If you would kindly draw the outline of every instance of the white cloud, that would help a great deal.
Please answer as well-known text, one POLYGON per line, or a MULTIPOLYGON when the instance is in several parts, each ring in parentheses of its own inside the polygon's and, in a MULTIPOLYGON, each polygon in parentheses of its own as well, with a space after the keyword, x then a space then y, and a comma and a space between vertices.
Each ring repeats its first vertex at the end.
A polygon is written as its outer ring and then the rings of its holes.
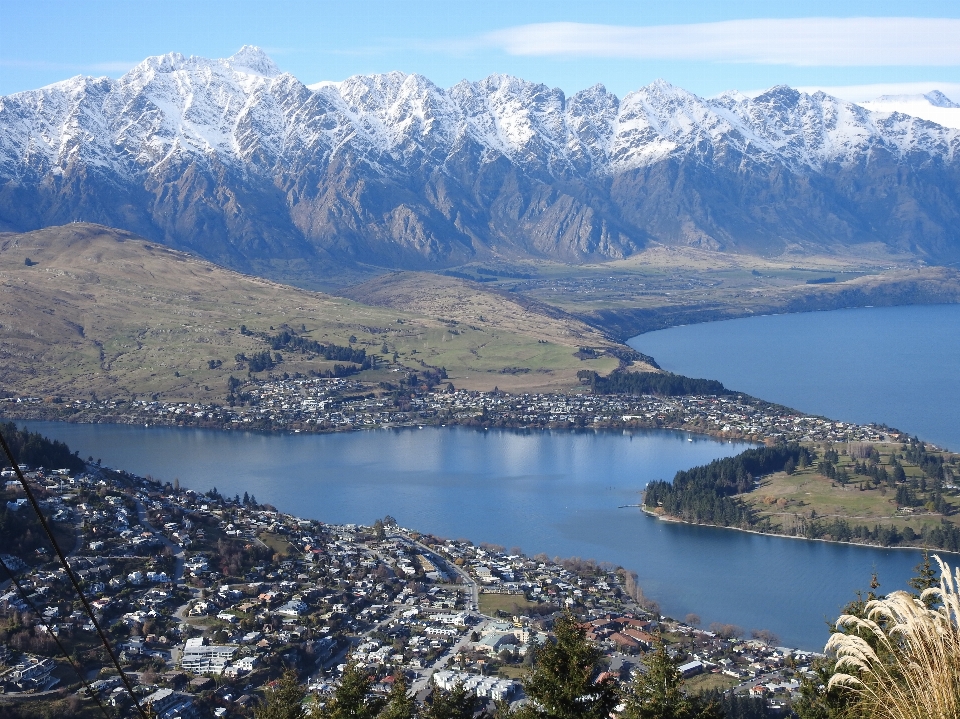
POLYGON ((461 43, 447 43, 446 48, 464 50, 494 47, 512 55, 688 60, 811 66, 960 66, 960 19, 895 17, 750 19, 694 24, 654 26, 623 26, 557 22, 510 27, 473 38, 461 43))
MULTIPOLYGON (((937 90, 956 102, 960 102, 960 83, 930 81, 924 82, 886 83, 836 86, 830 85, 802 86, 795 88, 802 92, 811 93, 822 91, 830 95, 852 102, 864 102, 888 95, 921 95, 937 90)), ((752 96, 761 94, 764 90, 743 93, 752 96)))

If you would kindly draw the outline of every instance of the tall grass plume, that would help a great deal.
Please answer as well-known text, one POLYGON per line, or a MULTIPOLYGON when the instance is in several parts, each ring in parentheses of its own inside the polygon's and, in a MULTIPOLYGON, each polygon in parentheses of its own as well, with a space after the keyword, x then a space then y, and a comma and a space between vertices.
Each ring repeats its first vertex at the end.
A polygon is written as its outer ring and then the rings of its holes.
POLYGON ((837 630, 826 644, 826 652, 836 658, 835 671, 828 684, 829 689, 844 687, 854 693, 856 700, 851 708, 855 715, 880 719, 957 719, 960 715, 960 575, 960 568, 953 575, 947 564, 935 556, 941 570, 940 585, 923 591, 919 599, 901 590, 868 602, 861 617, 845 614, 837 620, 837 630))

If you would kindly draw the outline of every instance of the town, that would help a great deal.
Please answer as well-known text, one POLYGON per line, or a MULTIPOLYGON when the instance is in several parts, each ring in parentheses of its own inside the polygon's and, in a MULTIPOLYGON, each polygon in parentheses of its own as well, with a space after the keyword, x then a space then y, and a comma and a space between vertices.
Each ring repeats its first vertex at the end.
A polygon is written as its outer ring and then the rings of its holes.
POLYGON ((451 384, 430 387, 414 374, 405 376, 403 391, 348 378, 283 378, 236 380, 231 385, 231 404, 206 404, 140 399, 128 400, 68 399, 57 397, 8 397, 0 401, 4 416, 13 419, 43 419, 299 432, 318 432, 417 426, 462 425, 492 428, 638 429, 669 428, 726 438, 750 441, 876 442, 901 440, 905 435, 884 426, 854 424, 806 414, 743 395, 688 395, 672 397, 581 393, 559 394, 516 394, 455 390, 451 384))
MULTIPOLYGON (((776 636, 762 630, 745 639, 743 629, 725 624, 701 628, 695 615, 680 621, 662 616, 625 569, 590 560, 524 556, 519 550, 424 535, 385 516, 369 526, 327 524, 279 512, 248 495, 225 498, 214 490, 204 493, 87 463, 83 472, 20 467, 68 555, 71 568, 109 638, 141 704, 150 706, 156 717, 248 717, 285 670, 293 669, 309 689, 310 701, 328 701, 348 664, 357 663, 375 677, 374 690, 385 695, 401 672, 417 699, 461 685, 485 702, 525 702, 520 680, 559 615, 571 611, 603 651, 607 673, 623 683, 643 668, 643 656, 661 636, 691 688, 731 690, 764 702, 769 711, 787 710, 816 654, 777 646, 776 636)), ((0 706, 54 705, 65 716, 85 716, 95 699, 130 716, 131 700, 63 570, 43 542, 20 485, 11 469, 5 471, 4 523, 20 530, 19 554, 5 547, 0 561, 16 580, 0 583, 0 706)), ((449 407, 456 412, 467 395, 453 393, 449 407)))

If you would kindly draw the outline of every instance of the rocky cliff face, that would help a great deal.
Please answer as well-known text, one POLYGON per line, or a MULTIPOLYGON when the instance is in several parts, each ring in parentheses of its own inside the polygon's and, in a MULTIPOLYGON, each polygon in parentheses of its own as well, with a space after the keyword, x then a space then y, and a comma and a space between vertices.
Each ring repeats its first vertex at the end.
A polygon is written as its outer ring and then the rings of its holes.
POLYGON ((22 231, 78 219, 119 227, 240 269, 298 266, 312 273, 349 263, 402 268, 440 268, 491 255, 547 257, 570 262, 625 257, 652 241, 767 254, 792 246, 821 247, 874 241, 936 261, 960 260, 960 131, 899 113, 877 113, 820 93, 811 96, 780 86, 752 99, 735 93, 708 100, 659 81, 619 99, 598 85, 568 98, 559 90, 501 75, 443 90, 422 76, 392 73, 308 86, 280 71, 262 51, 247 46, 225 61, 172 55, 149 58, 118 80, 78 77, 45 88, 0 98, 0 229, 22 231))

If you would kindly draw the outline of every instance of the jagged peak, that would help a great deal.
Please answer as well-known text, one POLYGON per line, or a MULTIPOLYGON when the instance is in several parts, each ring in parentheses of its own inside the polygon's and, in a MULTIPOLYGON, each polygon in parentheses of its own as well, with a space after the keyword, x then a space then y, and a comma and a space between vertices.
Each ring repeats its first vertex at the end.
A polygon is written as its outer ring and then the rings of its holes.
POLYGON ((186 62, 186 58, 180 52, 171 52, 165 54, 148 57, 138 64, 127 73, 127 75, 135 75, 147 70, 163 73, 173 72, 183 68, 186 62))
POLYGON ((593 97, 598 97, 618 99, 616 95, 608 91, 606 87, 601 83, 597 83, 576 93, 572 97, 584 98, 593 97))
MULTIPOLYGON (((42 87, 38 90, 45 91, 54 90, 72 92, 78 92, 96 85, 107 87, 114 81, 105 76, 100 77, 96 77, 81 75, 77 75, 42 87)), ((25 91, 17 94, 27 94, 36 91, 25 91)))
POLYGON ((240 72, 245 71, 271 78, 281 74, 279 68, 263 49, 257 46, 249 45, 244 45, 238 52, 223 61, 232 69, 240 72))
POLYGON ((784 103, 792 105, 797 103, 803 95, 801 92, 785 84, 780 84, 772 87, 754 98, 755 102, 763 104, 774 102, 784 103))
POLYGON ((641 89, 646 91, 666 95, 685 96, 696 97, 693 93, 673 84, 662 78, 658 78, 641 89))
POLYGON ((475 84, 482 87, 501 89, 523 88, 538 91, 545 91, 558 94, 561 98, 564 94, 560 88, 551 88, 544 84, 531 81, 512 75, 503 73, 492 73, 475 84))

